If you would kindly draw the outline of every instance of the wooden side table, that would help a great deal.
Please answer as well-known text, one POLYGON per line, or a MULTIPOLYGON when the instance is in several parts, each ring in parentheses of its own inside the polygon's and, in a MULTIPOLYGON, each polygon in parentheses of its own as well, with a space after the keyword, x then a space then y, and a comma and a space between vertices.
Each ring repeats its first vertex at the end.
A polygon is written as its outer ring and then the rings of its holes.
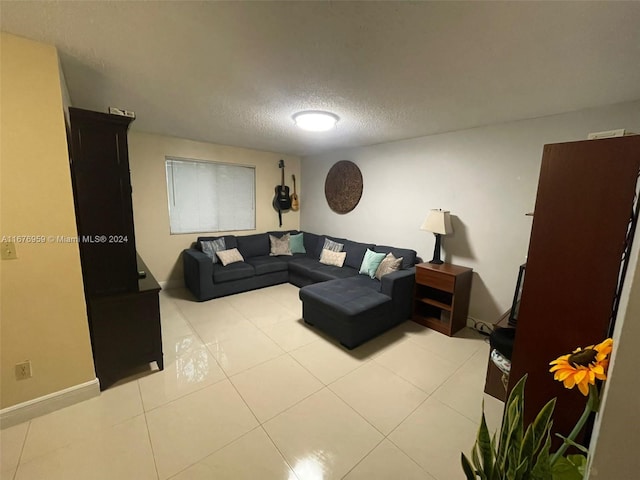
POLYGON ((465 327, 468 313, 472 275, 472 269, 465 267, 449 264, 439 264, 421 263, 416 266, 416 277, 412 320, 420 324, 426 326, 446 335, 451 336, 461 329, 465 327))

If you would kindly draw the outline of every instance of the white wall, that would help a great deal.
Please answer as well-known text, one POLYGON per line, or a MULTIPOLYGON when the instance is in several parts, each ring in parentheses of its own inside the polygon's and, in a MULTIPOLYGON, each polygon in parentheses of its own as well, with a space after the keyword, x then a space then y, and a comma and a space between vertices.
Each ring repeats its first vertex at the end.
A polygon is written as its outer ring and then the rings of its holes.
POLYGON ((595 423, 592 439, 589 479, 623 480, 637 478, 640 467, 637 439, 640 438, 640 410, 639 406, 640 388, 638 381, 638 340, 640 336, 640 265, 639 261, 640 243, 640 235, 636 232, 628 270, 621 298, 619 311, 614 332, 614 345, 607 380, 604 385, 600 410, 595 423))
POLYGON ((302 158, 301 183, 305 189, 301 202, 301 229, 317 233, 325 233, 352 239, 415 249, 426 262, 433 257, 434 235, 418 229, 429 211, 433 208, 449 209, 453 216, 454 235, 443 238, 443 254, 446 262, 472 267, 474 271, 470 316, 490 322, 496 321, 510 306, 519 265, 526 259, 532 218, 524 215, 534 207, 543 144, 586 139, 589 132, 623 128, 640 134, 640 101, 599 108, 430 136, 302 158), (354 211, 341 216, 330 210, 324 196, 324 180, 330 167, 339 160, 350 160, 357 164, 362 172, 364 185, 362 199, 354 211))

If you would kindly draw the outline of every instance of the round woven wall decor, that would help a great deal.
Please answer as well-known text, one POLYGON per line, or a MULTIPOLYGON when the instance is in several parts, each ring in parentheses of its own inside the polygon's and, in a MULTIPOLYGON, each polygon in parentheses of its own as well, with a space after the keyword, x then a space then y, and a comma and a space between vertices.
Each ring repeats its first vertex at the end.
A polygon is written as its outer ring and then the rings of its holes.
POLYGON ((343 159, 332 166, 327 175, 325 183, 325 195, 329 206, 335 213, 344 214, 350 212, 357 206, 361 197, 363 188, 363 180, 362 175, 357 165, 352 162, 343 159))

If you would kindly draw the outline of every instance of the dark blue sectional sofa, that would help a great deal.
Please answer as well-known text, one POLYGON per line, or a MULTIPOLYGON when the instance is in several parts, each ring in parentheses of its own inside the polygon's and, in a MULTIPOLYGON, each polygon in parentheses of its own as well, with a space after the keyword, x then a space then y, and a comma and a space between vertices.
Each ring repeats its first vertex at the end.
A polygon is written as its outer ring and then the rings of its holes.
POLYGON ((411 314, 415 274, 416 252, 412 250, 364 243, 302 231, 306 253, 297 253, 290 256, 269 256, 270 248, 269 234, 279 237, 286 233, 296 234, 301 232, 292 231, 288 232, 272 232, 243 236, 224 236, 226 249, 237 248, 245 260, 225 266, 219 263, 214 264, 200 249, 200 241, 214 240, 220 237, 200 237, 192 247, 183 252, 184 277, 186 286, 198 301, 202 301, 277 284, 289 282, 301 288, 299 294, 303 304, 303 316, 305 321, 339 340, 346 347, 351 349, 409 318, 411 314), (384 276, 380 281, 358 273, 367 248, 382 253, 392 252, 396 258, 403 257, 402 269, 384 276), (318 261, 326 238, 344 244, 343 251, 347 253, 344 265, 339 267, 322 264, 318 261))

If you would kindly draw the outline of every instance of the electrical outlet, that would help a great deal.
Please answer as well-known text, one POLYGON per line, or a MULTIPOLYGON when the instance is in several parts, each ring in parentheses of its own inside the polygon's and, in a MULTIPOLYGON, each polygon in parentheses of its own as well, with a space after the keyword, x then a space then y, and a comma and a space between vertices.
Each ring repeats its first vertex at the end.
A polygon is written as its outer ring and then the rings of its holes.
POLYGON ((30 359, 26 361, 16 364, 15 369, 15 375, 17 380, 24 380, 32 377, 32 372, 30 359))
POLYGON ((14 242, 2 242, 1 247, 1 258, 4 260, 13 259, 17 259, 17 255, 14 242))

